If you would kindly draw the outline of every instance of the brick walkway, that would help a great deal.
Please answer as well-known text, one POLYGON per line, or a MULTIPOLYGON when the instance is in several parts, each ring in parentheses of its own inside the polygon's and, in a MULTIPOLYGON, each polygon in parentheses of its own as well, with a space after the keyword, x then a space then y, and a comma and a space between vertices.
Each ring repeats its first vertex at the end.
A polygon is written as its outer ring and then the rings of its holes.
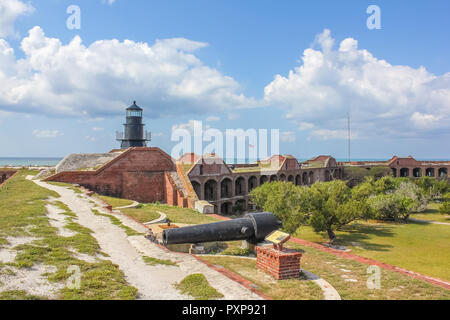
MULTIPOLYGON (((293 237, 291 237, 290 241, 303 246, 312 247, 319 250, 347 259, 353 260, 362 263, 370 265, 375 265, 387 270, 393 271, 407 276, 427 282, 433 285, 438 286, 450 290, 450 282, 444 281, 444 280, 428 276, 415 272, 388 264, 346 252, 344 252, 334 249, 315 243, 301 239, 293 237)), ((230 220, 230 218, 225 217, 215 214, 208 215, 221 220, 230 220)))

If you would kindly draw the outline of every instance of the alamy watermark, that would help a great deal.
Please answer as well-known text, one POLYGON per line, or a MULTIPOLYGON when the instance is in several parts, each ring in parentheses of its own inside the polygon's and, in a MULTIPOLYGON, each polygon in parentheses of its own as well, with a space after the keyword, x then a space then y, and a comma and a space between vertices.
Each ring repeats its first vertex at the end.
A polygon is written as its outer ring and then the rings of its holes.
POLYGON ((176 159, 185 154, 190 153, 194 153, 198 155, 213 154, 219 158, 240 160, 249 159, 253 160, 260 159, 265 159, 273 155, 279 154, 280 129, 255 129, 253 128, 245 130, 241 129, 227 129, 224 131, 215 128, 207 127, 205 128, 202 121, 190 121, 190 127, 176 127, 172 130, 171 141, 177 143, 172 149, 171 156, 176 159))
POLYGON ((66 25, 69 30, 75 30, 73 29, 80 30, 81 28, 81 9, 79 6, 75 5, 71 5, 67 8, 66 13, 70 15, 67 19, 66 21, 66 25))
POLYGON ((381 29, 381 10, 379 6, 377 5, 371 5, 367 8, 366 13, 370 15, 367 20, 366 23, 368 29, 371 30, 377 29, 377 30, 381 29))
POLYGON ((366 283, 368 289, 373 290, 380 290, 381 288, 381 271, 380 267, 375 265, 372 265, 367 268, 367 273, 369 276, 366 283))
POLYGON ((80 267, 75 265, 70 265, 67 270, 67 274, 68 274, 72 275, 67 279, 66 285, 68 289, 73 290, 79 290, 81 287, 81 272, 80 267))

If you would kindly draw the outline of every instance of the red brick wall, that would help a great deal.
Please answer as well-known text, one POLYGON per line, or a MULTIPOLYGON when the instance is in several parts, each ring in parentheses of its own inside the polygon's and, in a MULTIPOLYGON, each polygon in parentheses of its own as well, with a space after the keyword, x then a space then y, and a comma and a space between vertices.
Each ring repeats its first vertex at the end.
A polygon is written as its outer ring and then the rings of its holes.
POLYGON ((282 280, 300 277, 300 261, 302 254, 298 251, 287 249, 283 249, 283 251, 276 250, 270 246, 263 247, 257 247, 257 267, 271 274, 274 278, 278 280, 282 280))
POLYGON ((4 183, 12 176, 18 171, 2 170, 0 170, 0 186, 4 183))
POLYGON ((177 198, 175 185, 172 179, 169 174, 165 174, 165 186, 166 198, 166 202, 168 205, 175 206, 177 205, 177 198))
POLYGON ((133 148, 128 150, 95 172, 63 172, 47 179, 46 181, 54 181, 79 184, 100 194, 125 198, 142 202, 167 202, 167 183, 164 172, 176 170, 175 165, 170 156, 158 148, 133 148))

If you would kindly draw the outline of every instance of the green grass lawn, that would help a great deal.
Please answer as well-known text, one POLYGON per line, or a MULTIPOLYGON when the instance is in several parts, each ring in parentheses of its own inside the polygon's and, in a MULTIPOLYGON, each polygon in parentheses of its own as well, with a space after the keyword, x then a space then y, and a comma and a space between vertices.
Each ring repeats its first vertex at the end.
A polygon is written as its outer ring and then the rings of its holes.
MULTIPOLYGON (((289 242, 284 246, 304 252, 301 261, 301 268, 310 272, 328 281, 338 292, 343 300, 417 300, 426 299, 430 300, 445 299, 450 300, 450 291, 398 273, 381 269, 380 289, 368 289, 367 282, 369 275, 367 271, 369 266, 359 262, 342 258, 313 248, 302 246, 289 242)), ((317 300, 324 298, 321 290, 314 282, 304 279, 275 281, 269 274, 257 269, 255 260, 232 257, 224 257, 211 255, 200 257, 209 263, 229 269, 252 282, 259 291, 274 299, 291 300, 317 300)), ((237 245, 237 241, 233 246, 237 245)))
POLYGON ((96 197, 111 205, 113 208, 120 207, 128 206, 134 203, 134 201, 132 200, 123 199, 119 198, 112 197, 95 194, 95 198, 96 197))
POLYGON ((368 265, 355 261, 338 257, 332 254, 308 247, 304 247, 288 241, 287 247, 302 250, 304 253, 301 259, 301 267, 321 277, 330 283, 338 292, 343 300, 422 300, 420 299, 434 300, 443 299, 450 300, 450 290, 434 286, 426 282, 414 279, 410 277, 391 271, 381 269, 380 285, 380 289, 368 289, 367 282, 369 275, 367 271, 368 265))
POLYGON ((419 213, 415 213, 411 215, 411 218, 415 218, 418 219, 435 221, 442 222, 450 223, 450 215, 444 215, 439 213, 439 209, 441 205, 441 203, 431 203, 428 205, 428 209, 423 212, 419 213))
POLYGON ((210 285, 206 278, 203 274, 191 274, 185 278, 179 283, 174 286, 182 293, 193 297, 197 300, 209 300, 218 299, 223 297, 223 295, 210 285))
POLYGON ((309 280, 301 279, 282 280, 280 281, 274 280, 269 274, 257 269, 256 264, 256 260, 252 259, 245 259, 234 257, 225 257, 201 256, 202 259, 212 264, 224 267, 240 275, 253 283, 257 290, 276 300, 321 300, 323 296, 321 289, 316 284, 309 280))
POLYGON ((216 222, 219 220, 208 216, 191 209, 171 206, 159 204, 147 204, 137 208, 122 209, 121 211, 126 214, 130 216, 143 223, 145 223, 153 220, 159 218, 160 215, 158 211, 166 214, 168 219, 172 222, 176 223, 191 224, 202 224, 216 222))
MULTIPOLYGON (((450 280, 450 226, 422 223, 409 223, 405 224, 387 223, 370 221, 368 222, 360 222, 345 227, 336 233, 338 239, 337 244, 344 245, 351 249, 352 253, 411 270, 427 275, 437 277, 446 280, 450 280)), ((312 242, 323 243, 329 241, 325 233, 315 233, 311 227, 303 226, 296 232, 295 236, 312 242)))
MULTIPOLYGON (((58 228, 52 227, 46 214, 46 205, 49 197, 58 198, 59 194, 44 188, 40 187, 33 182, 25 179, 29 172, 24 170, 13 178, 8 180, 6 185, 0 189, 0 244, 6 247, 9 243, 6 237, 33 237, 38 239, 12 248, 18 254, 12 263, 0 264, 0 272, 16 269, 26 269, 38 264, 50 265, 56 267, 56 272, 46 275, 49 281, 65 283, 71 275, 67 270, 71 266, 79 266, 81 273, 81 289, 74 289, 64 288, 58 292, 58 299, 80 300, 93 299, 135 299, 137 295, 137 289, 127 284, 123 273, 118 266, 107 260, 101 260, 91 263, 77 258, 75 252, 94 256, 98 255, 107 256, 100 249, 96 239, 92 235, 92 231, 77 223, 76 215, 63 204, 58 202, 53 205, 65 210, 66 222, 65 228, 74 232, 75 236, 65 237, 58 235, 58 228)), ((0 299, 39 299, 47 297, 34 297, 23 291, 3 291, 0 295, 0 299)))

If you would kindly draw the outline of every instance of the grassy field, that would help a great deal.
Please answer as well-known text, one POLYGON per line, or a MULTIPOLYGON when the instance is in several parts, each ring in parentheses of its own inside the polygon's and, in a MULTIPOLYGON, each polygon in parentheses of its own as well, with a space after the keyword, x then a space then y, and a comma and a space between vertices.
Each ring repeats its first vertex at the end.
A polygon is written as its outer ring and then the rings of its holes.
POLYGON ((450 291, 412 278, 395 272, 381 269, 380 289, 367 289, 367 282, 369 275, 367 269, 369 266, 359 262, 338 257, 332 254, 308 247, 303 247, 297 244, 290 242, 286 246, 304 251, 301 261, 301 267, 323 278, 331 284, 339 293, 344 300, 379 300, 418 300, 425 299, 430 300, 443 299, 450 300, 450 291))
POLYGON ((202 259, 214 265, 218 265, 226 268, 240 275, 250 281, 255 285, 257 290, 265 294, 273 299, 284 300, 321 300, 323 295, 321 289, 313 281, 302 279, 297 279, 276 281, 268 274, 256 268, 256 260, 252 259, 244 259, 236 257, 224 257, 202 256, 202 259))
POLYGON ((95 194, 95 198, 96 197, 111 205, 113 208, 120 207, 128 206, 134 203, 134 201, 125 199, 123 199, 112 197, 95 194))
POLYGON ((214 288, 210 286, 206 278, 203 274, 191 274, 184 279, 179 283, 174 286, 182 293, 193 297, 197 300, 212 300, 224 297, 223 295, 214 288))
MULTIPOLYGON (((65 237, 58 235, 58 228, 52 227, 46 214, 46 206, 49 197, 59 198, 58 194, 38 186, 34 183, 25 179, 30 172, 24 170, 8 181, 5 188, 0 188, 0 242, 2 246, 8 246, 10 237, 31 237, 37 239, 28 243, 19 245, 12 248, 17 254, 13 262, 0 264, 0 272, 8 272, 13 274, 16 269, 27 269, 36 265, 42 265, 53 266, 56 271, 45 275, 50 282, 65 284, 71 274, 68 270, 72 265, 79 268, 81 272, 81 287, 77 289, 70 289, 66 286, 57 293, 57 299, 81 300, 92 299, 135 299, 137 295, 137 289, 128 285, 121 270, 109 260, 95 260, 98 262, 87 262, 79 258, 76 254, 85 254, 94 258, 98 255, 107 256, 100 249, 96 239, 91 235, 92 231, 78 224, 75 215, 64 204, 56 202, 54 205, 64 210, 66 223, 65 228, 75 233, 72 237, 65 237)), ((0 299, 43 299, 47 297, 35 297, 22 290, 12 291, 2 291, 0 285, 0 299)))
MULTIPOLYGON (((371 221, 367 222, 359 222, 345 227, 336 233, 338 239, 337 244, 344 245, 351 249, 351 253, 370 258, 414 271, 446 280, 450 280, 450 226, 424 223, 415 223, 411 222, 406 224, 386 223, 371 221)), ((296 237, 314 242, 321 243, 327 242, 328 238, 325 233, 315 233, 310 226, 302 226, 295 234, 296 237)))
POLYGON ((439 209, 441 205, 440 203, 430 203, 428 207, 428 209, 423 212, 419 213, 415 213, 411 215, 411 218, 434 221, 450 223, 450 215, 444 215, 439 213, 439 209))
POLYGON ((121 211, 126 214, 130 216, 143 223, 145 223, 153 220, 159 218, 160 214, 157 212, 161 212, 167 215, 167 217, 170 221, 175 223, 192 224, 203 224, 213 222, 217 222, 218 220, 214 218, 208 216, 191 209, 175 207, 166 205, 154 204, 146 204, 138 208, 122 209, 121 211))
MULTIPOLYGON (((301 263, 301 268, 311 272, 329 282, 339 293, 344 300, 396 300, 411 299, 416 300, 427 299, 431 300, 442 299, 450 300, 450 291, 429 284, 391 271, 381 270, 380 289, 368 289, 367 284, 368 276, 368 265, 355 261, 342 258, 313 248, 305 247, 289 242, 286 246, 303 252, 301 263)), ((274 299, 291 300, 319 300, 324 298, 321 289, 312 281, 304 279, 276 281, 268 274, 256 268, 255 260, 236 257, 224 257, 211 255, 201 257, 212 264, 224 267, 240 275, 253 283, 259 291, 274 299)))

